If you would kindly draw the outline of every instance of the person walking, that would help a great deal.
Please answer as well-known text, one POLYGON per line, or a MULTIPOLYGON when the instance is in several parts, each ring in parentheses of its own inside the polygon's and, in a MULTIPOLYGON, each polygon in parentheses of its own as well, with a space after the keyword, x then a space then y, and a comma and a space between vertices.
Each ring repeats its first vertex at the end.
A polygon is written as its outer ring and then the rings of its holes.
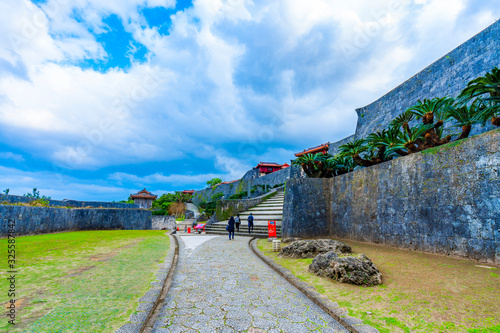
POLYGON ((229 240, 234 239, 235 224, 235 220, 233 216, 231 216, 228 222, 227 230, 229 233, 229 240))
POLYGON ((249 234, 250 234, 252 230, 253 232, 253 224, 254 218, 252 214, 251 212, 250 215, 249 214, 247 221, 248 219, 248 226, 249 234))
POLYGON ((240 216, 238 213, 236 218, 235 216, 235 221, 236 229, 239 233, 239 230, 241 222, 240 216))

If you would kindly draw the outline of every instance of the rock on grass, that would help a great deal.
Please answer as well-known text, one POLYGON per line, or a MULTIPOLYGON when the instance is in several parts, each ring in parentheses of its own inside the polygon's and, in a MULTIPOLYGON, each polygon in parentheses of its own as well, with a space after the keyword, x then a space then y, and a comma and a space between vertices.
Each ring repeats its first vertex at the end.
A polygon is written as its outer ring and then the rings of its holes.
POLYGON ((338 281, 342 283, 349 283, 359 285, 376 285, 382 283, 382 275, 372 261, 363 254, 355 255, 339 256, 334 250, 327 253, 318 255, 309 267, 309 271, 314 273, 317 275, 330 278, 338 281))
POLYGON ((350 246, 342 242, 334 240, 328 239, 318 239, 316 240, 303 240, 295 241, 288 245, 282 248, 279 254, 280 256, 292 258, 313 258, 322 253, 326 253, 330 251, 341 253, 351 253, 352 251, 350 246))

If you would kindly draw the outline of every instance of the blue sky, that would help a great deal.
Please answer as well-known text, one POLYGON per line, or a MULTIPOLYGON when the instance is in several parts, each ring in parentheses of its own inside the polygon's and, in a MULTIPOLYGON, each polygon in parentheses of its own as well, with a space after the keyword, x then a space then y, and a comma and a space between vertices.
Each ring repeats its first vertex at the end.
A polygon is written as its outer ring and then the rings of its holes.
POLYGON ((0 190, 9 188, 11 194, 25 194, 36 186, 41 193, 57 199, 102 200, 120 200, 145 187, 157 194, 176 190, 204 188, 206 181, 214 177, 230 180, 237 179, 260 161, 289 162, 295 152, 329 141, 334 142, 354 133, 357 118, 354 109, 369 104, 500 18, 498 1, 446 0, 365 0, 361 1, 312 0, 308 1, 280 0, 273 1, 217 0, 177 1, 173 0, 79 1, 48 0, 44 1, 5 0, 0 3, 0 190))

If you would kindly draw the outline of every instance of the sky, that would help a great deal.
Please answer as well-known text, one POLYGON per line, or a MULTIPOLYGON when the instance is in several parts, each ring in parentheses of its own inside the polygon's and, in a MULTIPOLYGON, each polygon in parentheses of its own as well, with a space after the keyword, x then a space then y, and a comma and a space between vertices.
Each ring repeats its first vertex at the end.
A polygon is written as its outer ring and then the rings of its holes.
POLYGON ((327 142, 335 142, 354 133, 357 119, 355 109, 371 103, 499 19, 500 7, 497 0, 360 0, 356 1, 318 0, 177 0, 1 0, 0 5, 0 192, 9 189, 11 194, 23 195, 36 187, 41 194, 57 199, 119 201, 144 188, 160 195, 165 192, 206 187, 206 181, 218 177, 225 181, 237 179, 261 161, 289 164, 295 152, 327 142))

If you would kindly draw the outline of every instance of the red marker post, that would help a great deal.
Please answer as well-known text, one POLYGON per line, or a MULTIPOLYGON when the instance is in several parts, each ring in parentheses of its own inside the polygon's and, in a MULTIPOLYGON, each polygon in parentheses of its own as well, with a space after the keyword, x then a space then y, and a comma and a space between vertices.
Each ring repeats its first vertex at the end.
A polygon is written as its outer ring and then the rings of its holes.
POLYGON ((270 239, 273 238, 277 238, 276 227, 276 221, 268 221, 268 236, 270 239))

